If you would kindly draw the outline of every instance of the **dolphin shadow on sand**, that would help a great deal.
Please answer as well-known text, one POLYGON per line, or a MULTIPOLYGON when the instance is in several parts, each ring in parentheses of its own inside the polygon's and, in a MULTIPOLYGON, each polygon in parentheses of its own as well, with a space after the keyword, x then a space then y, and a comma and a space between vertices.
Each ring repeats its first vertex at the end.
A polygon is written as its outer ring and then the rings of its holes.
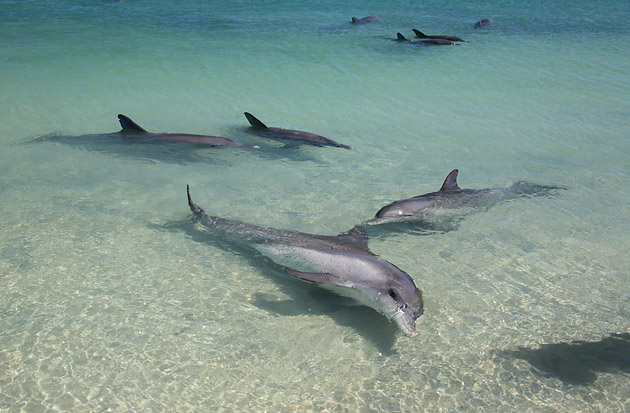
POLYGON ((578 341, 562 343, 544 344, 537 348, 531 348, 519 347, 518 350, 502 351, 499 355, 521 359, 526 361, 544 374, 555 377, 567 384, 578 385, 590 385, 597 379, 597 372, 614 373, 630 373, 630 333, 615 334, 598 341, 591 342, 583 341, 578 341))
POLYGON ((343 297, 330 294, 318 288, 314 290, 308 290, 308 301, 297 299, 305 294, 296 290, 304 286, 296 286, 290 290, 284 289, 287 294, 291 294, 296 299, 279 301, 267 298, 265 294, 257 293, 253 296, 252 304, 259 308, 272 314, 287 316, 298 316, 305 315, 326 316, 332 318, 337 324, 351 328, 359 335, 369 341, 381 354, 388 355, 395 354, 394 346, 396 339, 397 327, 390 323, 377 312, 368 307, 354 305, 343 297))
POLYGON ((395 353, 394 347, 398 329, 378 312, 368 307, 358 305, 352 299, 331 293, 311 283, 307 283, 289 276, 283 267, 253 248, 217 233, 200 230, 195 220, 187 219, 172 221, 162 224, 149 224, 149 227, 161 231, 184 233, 191 241, 213 246, 227 251, 245 259, 248 264, 259 271, 271 280, 287 295, 293 299, 279 301, 265 293, 253 293, 250 303, 271 315, 280 316, 324 316, 332 318, 336 323, 350 328, 367 340, 382 354, 390 355, 395 353))

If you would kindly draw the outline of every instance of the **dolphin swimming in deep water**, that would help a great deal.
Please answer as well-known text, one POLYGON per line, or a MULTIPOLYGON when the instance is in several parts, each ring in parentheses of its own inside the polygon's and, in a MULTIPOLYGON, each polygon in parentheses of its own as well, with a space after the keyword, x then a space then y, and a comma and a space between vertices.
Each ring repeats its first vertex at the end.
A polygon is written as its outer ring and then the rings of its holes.
POLYGON ((330 146, 351 149, 350 146, 338 143, 332 140, 319 135, 304 131, 278 128, 274 127, 268 127, 258 119, 248 112, 244 112, 245 115, 251 126, 263 136, 271 138, 288 139, 321 146, 330 146))
POLYGON ((430 38, 413 41, 406 38, 399 31, 395 40, 403 42, 410 43, 416 45, 456 45, 456 43, 452 41, 444 39, 438 39, 430 38))
POLYGON ((246 146, 241 143, 228 138, 214 136, 177 133, 154 133, 148 132, 126 116, 119 113, 118 118, 121 125, 122 129, 119 133, 125 137, 140 138, 177 142, 183 142, 190 143, 213 146, 246 146))
POLYGON ((564 188, 559 186, 548 186, 518 182, 507 188, 485 189, 461 189, 457 184, 458 169, 454 169, 448 175, 439 191, 425 194, 393 202, 383 207, 376 213, 375 218, 367 223, 373 225, 395 220, 419 217, 424 213, 429 213, 439 210, 466 207, 487 207, 502 201, 528 196, 547 195, 564 188))
POLYGON ((494 23, 493 19, 489 18, 484 18, 475 23, 474 27, 476 28, 480 28, 489 26, 494 24, 494 23))
POLYGON ((293 277, 321 285, 341 295, 353 298, 365 305, 375 309, 394 322, 406 336, 416 336, 415 320, 423 313, 423 301, 421 292, 409 275, 392 264, 379 258, 369 251, 367 235, 363 227, 356 227, 346 233, 335 236, 323 236, 259 226, 209 215, 192 201, 189 187, 187 186, 188 203, 195 216, 199 218, 203 226, 230 239, 254 248, 277 263, 288 266, 283 269, 293 277))
POLYGON ((412 30, 416 35, 416 37, 423 39, 442 39, 451 41, 456 42, 464 42, 466 41, 456 36, 444 35, 426 35, 418 30, 416 29, 412 29, 412 30))
POLYGON ((377 21, 379 18, 376 16, 367 16, 360 19, 356 18, 357 17, 352 17, 351 22, 353 24, 360 24, 372 22, 377 21))

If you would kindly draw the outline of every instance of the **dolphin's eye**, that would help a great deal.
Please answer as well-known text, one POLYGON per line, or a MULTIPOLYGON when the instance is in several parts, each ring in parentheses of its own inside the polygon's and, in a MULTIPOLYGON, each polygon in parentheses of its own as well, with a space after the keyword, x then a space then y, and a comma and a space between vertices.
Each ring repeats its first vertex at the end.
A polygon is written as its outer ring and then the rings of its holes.
POLYGON ((404 301, 404 300, 399 297, 393 289, 389 289, 388 294, 391 298, 395 300, 401 309, 405 310, 408 306, 404 301))

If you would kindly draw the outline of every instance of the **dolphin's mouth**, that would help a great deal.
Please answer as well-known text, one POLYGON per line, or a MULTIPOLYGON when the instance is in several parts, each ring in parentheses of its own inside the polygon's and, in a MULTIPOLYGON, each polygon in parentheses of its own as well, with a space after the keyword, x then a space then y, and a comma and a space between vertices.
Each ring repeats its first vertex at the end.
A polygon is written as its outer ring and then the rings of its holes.
POLYGON ((405 335, 409 337, 413 337, 417 335, 415 323, 415 319, 403 310, 399 308, 394 314, 392 318, 399 328, 405 335))
POLYGON ((387 219, 379 218, 375 218, 370 220, 369 220, 365 223, 368 225, 377 225, 379 224, 387 221, 387 219))
POLYGON ((407 214, 409 215, 394 215, 378 217, 375 218, 367 221, 366 222, 367 225, 377 225, 385 223, 392 222, 400 221, 413 218, 415 216, 411 214, 407 214))

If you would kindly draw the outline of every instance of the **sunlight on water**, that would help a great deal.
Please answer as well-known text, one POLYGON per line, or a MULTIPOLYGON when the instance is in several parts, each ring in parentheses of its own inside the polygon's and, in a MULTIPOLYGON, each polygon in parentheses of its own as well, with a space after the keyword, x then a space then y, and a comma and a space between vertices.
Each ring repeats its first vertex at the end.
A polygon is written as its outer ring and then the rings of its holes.
POLYGON ((629 281, 629 171, 630 59, 627 54, 630 8, 623 1, 575 2, 533 5, 515 0, 479 3, 333 2, 185 2, 78 2, 60 1, 2 2, 0 17, 2 93, 0 97, 0 197, 0 411, 115 411, 284 410, 490 410, 620 411, 629 408, 629 281), (418 337, 407 338, 382 315, 322 289, 291 278, 276 263, 246 247, 232 244, 194 224, 184 190, 189 183, 194 199, 207 213, 260 225, 331 236, 371 220, 378 209, 392 201, 439 190, 447 173, 456 167, 460 188, 506 188, 519 181, 567 188, 550 196, 524 197, 429 217, 425 221, 368 227, 371 251, 410 274, 424 294, 425 313, 417 321, 418 337), (225 136, 259 148, 208 148, 175 144, 138 144, 109 133, 119 132, 118 113, 125 114, 147 130, 225 136), (251 112, 269 126, 305 130, 351 146, 353 150, 288 144, 253 135, 244 113, 251 112), (424 47, 392 41, 398 31, 411 38, 413 27, 428 33, 457 35, 468 41, 458 46, 424 47), (347 24, 352 16, 379 15, 379 22, 356 26, 347 24), (482 17, 493 17, 494 26, 475 30, 473 24, 482 17))

